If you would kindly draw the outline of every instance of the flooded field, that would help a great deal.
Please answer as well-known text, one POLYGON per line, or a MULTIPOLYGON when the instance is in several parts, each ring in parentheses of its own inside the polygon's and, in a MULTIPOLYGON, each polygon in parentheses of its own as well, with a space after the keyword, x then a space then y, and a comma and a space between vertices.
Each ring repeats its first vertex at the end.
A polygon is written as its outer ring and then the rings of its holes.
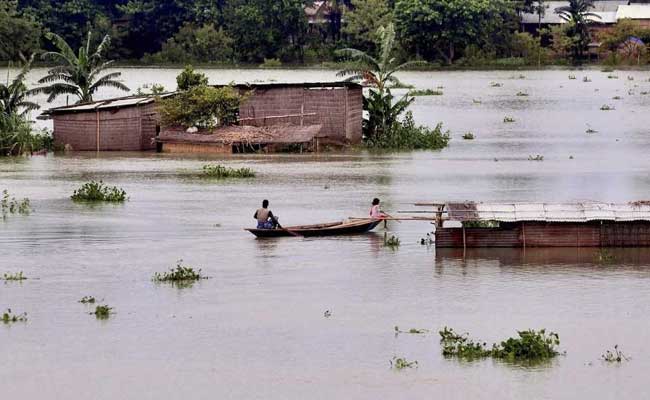
MULTIPOLYGON (((27 313, 28 322, 0 325, 0 393, 7 398, 124 399, 160 398, 313 399, 347 398, 544 399, 576 399, 647 398, 650 393, 645 377, 650 365, 650 249, 611 249, 605 262, 595 249, 488 249, 477 251, 436 251, 417 242, 431 230, 426 222, 389 223, 387 233, 399 236, 403 244, 395 251, 383 246, 383 227, 372 234, 345 238, 257 240, 242 228, 253 226, 252 213, 266 197, 284 225, 335 220, 351 216, 366 216, 371 198, 380 197, 386 211, 412 210, 412 202, 438 200, 563 201, 591 200, 620 201, 647 199, 650 187, 650 94, 649 71, 607 73, 590 71, 404 73, 403 80, 423 89, 443 86, 444 95, 419 98, 412 108, 417 121, 430 126, 442 121, 454 137, 448 149, 438 152, 320 154, 194 158, 146 153, 73 154, 23 159, 0 159, 0 188, 31 199, 35 212, 29 216, 10 216, 0 223, 0 274, 22 271, 30 280, 0 283, 0 308, 27 313), (515 335, 517 330, 546 328, 559 334, 564 355, 546 364, 525 366, 487 359, 469 362, 442 357, 437 331, 446 325, 491 343, 515 335), (123 187, 131 199, 122 205, 83 206, 68 199, 74 190, 92 178, 123 187), (185 289, 152 282, 152 274, 170 269, 179 258, 211 277, 185 289), (215 181, 200 178, 197 173, 207 161, 253 168, 258 174, 253 180, 215 181), (103 322, 88 314, 93 309, 77 301, 88 294, 115 308, 115 314, 103 322), (632 360, 613 366, 600 360, 601 353, 617 344, 632 360), (418 368, 395 371, 388 362, 395 356, 419 361, 418 368), (431 330, 425 335, 394 334, 395 326, 431 330), (477 138, 471 142, 460 138, 470 130, 477 138), (545 161, 528 161, 529 156, 540 154, 545 161), (611 111, 599 110, 605 104, 616 107, 611 111)), ((208 74, 214 83, 248 80, 309 81, 337 79, 332 71, 209 70, 208 74)), ((177 70, 127 69, 123 76, 131 88, 154 81, 172 89, 177 70)))

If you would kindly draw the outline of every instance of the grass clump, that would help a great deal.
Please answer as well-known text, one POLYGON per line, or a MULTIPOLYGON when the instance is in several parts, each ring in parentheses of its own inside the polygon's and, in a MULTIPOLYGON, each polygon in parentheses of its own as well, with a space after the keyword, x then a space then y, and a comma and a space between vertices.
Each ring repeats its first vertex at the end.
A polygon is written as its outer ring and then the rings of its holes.
POLYGON ((601 358, 605 361, 611 363, 620 363, 624 361, 628 361, 629 357, 625 355, 619 350, 618 345, 615 345, 613 351, 609 349, 605 351, 605 353, 601 355, 601 358))
POLYGON ((400 239, 396 236, 392 235, 389 237, 385 235, 384 238, 384 247, 388 247, 392 250, 396 250, 400 245, 400 239))
POLYGON ((544 160, 544 156, 538 154, 534 156, 533 155, 529 155, 528 158, 529 161, 542 161, 544 160))
POLYGON ((476 138, 472 132, 468 132, 464 134, 463 134, 462 138, 465 140, 472 140, 476 138))
POLYGON ((600 107, 601 112, 602 111, 606 111, 615 110, 615 107, 605 104, 600 107))
POLYGON ((109 305, 100 305, 96 306, 95 311, 91 313, 95 315, 97 319, 108 319, 113 312, 113 308, 108 306, 109 305))
POLYGON ((202 166, 202 173, 205 177, 222 179, 229 178, 252 178, 256 176, 255 172, 249 168, 232 168, 223 166, 219 164, 214 165, 212 164, 207 164, 202 166))
POLYGON ((22 199, 24 200, 19 201, 14 197, 10 197, 9 191, 5 189, 2 193, 2 197, 0 200, 0 212, 1 212, 3 221, 7 220, 8 216, 12 214, 29 215, 32 211, 30 200, 27 198, 22 199))
POLYGON ((114 202, 118 203, 127 200, 126 192, 121 188, 114 186, 110 187, 104 184, 101 180, 98 182, 93 180, 84 184, 78 189, 76 189, 71 197, 72 201, 85 202, 114 202))
POLYGON ((514 118, 509 116, 505 116, 503 120, 504 123, 514 123, 515 121, 515 119, 514 118))
POLYGON ((396 335, 400 333, 413 334, 425 334, 429 332, 427 329, 422 329, 412 328, 407 331, 403 331, 397 326, 394 327, 395 333, 396 335))
POLYGON ((611 74, 606 77, 609 79, 617 79, 620 78, 616 75, 613 75, 611 74))
POLYGON ((498 82, 491 82, 490 85, 490 87, 501 87, 504 85, 498 82))
POLYGON ((499 343, 494 343, 490 349, 486 343, 470 339, 468 334, 458 334, 451 328, 445 327, 439 333, 441 337, 442 352, 444 356, 471 359, 490 357, 512 361, 538 361, 552 358, 560 354, 556 347, 560 344, 559 335, 553 332, 546 333, 545 328, 538 331, 533 330, 517 331, 518 337, 512 337, 499 343))
POLYGON ((199 280, 208 279, 208 277, 203 276, 200 269, 196 270, 190 266, 182 266, 182 260, 178 260, 176 268, 172 268, 168 271, 163 273, 155 273, 152 279, 154 282, 163 283, 167 282, 183 284, 192 283, 199 280))
POLYGON ((418 364, 418 360, 410 361, 409 361, 405 358, 399 358, 395 356, 390 360, 391 367, 397 370, 401 370, 407 368, 417 368, 418 364))
POLYGON ((520 91, 516 93, 516 96, 521 97, 527 97, 530 95, 526 92, 520 91))
POLYGON ((92 304, 96 303, 96 299, 92 296, 84 296, 77 302, 84 304, 92 304))
POLYGON ((20 281, 28 279, 28 278, 24 276, 22 271, 21 271, 17 273, 5 273, 1 279, 5 281, 20 281))
POLYGON ((263 63, 258 66, 261 68, 281 68, 283 65, 281 61, 279 59, 275 58, 269 58, 271 59, 264 58, 264 59, 263 63))
POLYGON ((437 124, 435 128, 431 128, 424 126, 416 125, 412 114, 409 110, 402 121, 395 121, 388 130, 381 132, 372 137, 366 137, 365 144, 368 148, 382 150, 437 150, 445 148, 448 144, 450 139, 449 131, 443 131, 442 124, 437 124))
POLYGON ((444 94, 442 90, 425 89, 423 90, 413 89, 415 90, 410 90, 408 94, 411 96, 440 96, 444 94))
POLYGON ((7 311, 2 314, 2 322, 6 324, 18 322, 26 322, 27 320, 27 315, 26 313, 18 314, 14 314, 11 309, 7 309, 7 311))

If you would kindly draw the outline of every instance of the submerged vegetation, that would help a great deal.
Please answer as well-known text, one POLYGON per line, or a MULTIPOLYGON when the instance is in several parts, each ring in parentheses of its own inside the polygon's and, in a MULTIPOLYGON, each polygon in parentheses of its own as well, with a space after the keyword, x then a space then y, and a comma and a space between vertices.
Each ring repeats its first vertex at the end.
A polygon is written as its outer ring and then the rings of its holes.
POLYGON ((182 266, 182 260, 178 260, 176 268, 172 268, 166 272, 154 274, 152 280, 158 283, 164 283, 191 284, 193 282, 209 278, 201 274, 201 269, 196 270, 190 266, 182 266))
POLYGON ((109 305, 100 305, 96 306, 95 311, 90 314, 97 316, 95 317, 98 319, 107 319, 114 313, 113 308, 108 306, 109 305))
POLYGON ((504 123, 514 123, 515 121, 515 119, 514 118, 509 116, 505 116, 503 120, 504 123))
POLYGON ((624 361, 628 361, 629 357, 624 354, 619 350, 618 345, 615 345, 613 349, 614 350, 606 350, 604 354, 601 355, 601 359, 607 362, 612 363, 620 363, 624 361))
POLYGON ((221 164, 207 164, 202 166, 202 175, 205 177, 222 179, 227 178, 252 178, 256 176, 255 172, 252 169, 243 167, 244 168, 232 168, 220 165, 221 164))
POLYGON ((6 221, 10 215, 15 214, 25 215, 29 215, 33 210, 29 199, 25 198, 19 201, 14 197, 10 197, 8 190, 2 190, 2 197, 0 200, 0 212, 2 216, 3 221, 6 221))
POLYGON ((462 138, 465 140, 472 140, 476 138, 472 132, 468 132, 464 134, 463 134, 462 138))
POLYGON ((77 302, 84 304, 92 304, 96 303, 96 299, 92 296, 84 296, 77 302))
POLYGON ((409 361, 405 358, 399 358, 395 356, 390 360, 390 364, 393 369, 400 370, 407 368, 417 368, 418 364, 418 360, 411 361, 409 361))
POLYGON ((512 337, 488 347, 486 342, 472 340, 467 333, 463 334, 456 333, 452 328, 444 327, 439 333, 441 338, 442 352, 444 356, 471 359, 490 357, 514 361, 539 361, 552 358, 560 354, 556 347, 560 344, 559 336, 553 332, 546 333, 545 328, 538 331, 533 330, 517 331, 518 337, 512 337))
POLYGON ((9 281, 20 281, 27 280, 28 278, 24 276, 22 271, 21 271, 17 273, 4 273, 2 278, 0 278, 0 280, 9 281))
POLYGON ((26 322, 27 320, 27 315, 26 313, 18 314, 14 314, 11 309, 7 309, 7 311, 2 314, 2 322, 6 324, 18 322, 26 322))
POLYGON ((412 334, 425 334, 429 332, 427 329, 422 329, 412 328, 407 331, 404 331, 400 330, 399 326, 395 326, 394 329, 396 335, 401 333, 412 334))
POLYGON ((384 235, 384 246, 389 248, 392 250, 396 250, 400 245, 400 239, 396 236, 392 235, 389 237, 386 235, 384 235))
POLYGON ((99 182, 91 181, 84 184, 78 189, 76 189, 71 197, 72 201, 85 202, 123 202, 127 200, 126 193, 123 189, 115 186, 110 187, 106 185, 100 180, 99 182))
POLYGON ((544 161, 544 156, 538 154, 534 156, 533 155, 529 155, 528 158, 529 161, 544 161))
POLYGON ((444 94, 442 90, 426 89, 422 90, 414 89, 415 90, 411 90, 407 93, 411 96, 440 96, 444 94))

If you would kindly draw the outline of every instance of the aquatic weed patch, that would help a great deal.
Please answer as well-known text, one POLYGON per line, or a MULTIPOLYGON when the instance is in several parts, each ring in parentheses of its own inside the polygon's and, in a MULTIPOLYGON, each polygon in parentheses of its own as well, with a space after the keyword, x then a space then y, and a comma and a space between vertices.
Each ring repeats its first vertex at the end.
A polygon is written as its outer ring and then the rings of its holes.
POLYGON ((76 189, 71 197, 72 200, 78 202, 113 202, 120 203, 127 200, 126 192, 121 188, 114 186, 107 186, 101 180, 97 182, 94 180, 83 184, 79 189, 76 189))
POLYGON ((253 178, 257 175, 252 169, 248 168, 234 168, 226 167, 222 165, 218 164, 207 164, 202 166, 202 176, 210 178, 224 179, 227 178, 253 178))
POLYGON ((427 89, 422 90, 416 89, 412 90, 411 90, 407 93, 411 96, 441 96, 445 93, 441 90, 427 89))
POLYGON ((399 357, 394 356, 390 361, 391 368, 398 370, 401 370, 407 368, 417 368, 418 366, 418 360, 410 361, 405 358, 399 357))
POLYGON ((400 326, 395 326, 394 329, 396 335, 401 333, 406 334, 425 334, 429 332, 430 331, 426 329, 410 328, 410 329, 406 331, 402 331, 399 327, 400 326))
POLYGON ((96 303, 96 299, 92 296, 84 296, 77 302, 84 304, 92 304, 96 303))
POLYGON ((529 161, 544 161, 544 156, 538 154, 534 156, 533 155, 529 155, 528 158, 529 161))
POLYGON ((445 327, 439 333, 441 337, 442 352, 444 356, 471 359, 489 357, 511 361, 539 361, 552 358, 560 354, 556 347, 560 345, 559 334, 552 332, 548 332, 544 329, 538 330, 526 330, 517 332, 518 337, 512 337, 488 347, 486 342, 479 341, 471 339, 467 333, 459 334, 451 328, 445 327))
POLYGON ((176 268, 172 268, 166 272, 154 274, 152 280, 158 283, 169 283, 186 284, 209 278, 201 274, 201 269, 196 270, 190 266, 182 266, 182 260, 178 260, 176 268))
POLYGON ((9 281, 20 281, 27 280, 28 278, 24 276, 22 271, 21 271, 17 273, 4 273, 2 278, 0 278, 0 280, 9 281))
POLYGON ((29 215, 32 211, 30 200, 27 197, 19 201, 14 197, 10 196, 9 192, 5 189, 2 193, 2 197, 0 200, 0 212, 1 212, 3 221, 6 221, 10 215, 14 214, 25 215, 29 215))
POLYGON ((505 116, 503 120, 504 123, 513 123, 517 121, 512 117, 508 116, 505 116))
POLYGON ((601 355, 601 359, 609 363, 620 363, 624 361, 628 361, 629 357, 624 354, 620 349, 619 351, 618 345, 615 345, 613 350, 606 350, 604 354, 601 355))
POLYGON ((94 315, 98 319, 107 319, 113 314, 114 314, 113 308, 108 306, 109 305, 97 305, 94 312, 93 312, 89 314, 94 315))
POLYGON ((391 250, 395 250, 399 248, 400 244, 400 239, 396 236, 392 235, 389 237, 385 235, 384 238, 384 246, 390 248, 391 250))
POLYGON ((472 132, 468 132, 464 134, 463 134, 462 138, 465 140, 472 140, 476 138, 472 132))
POLYGON ((18 322, 26 322, 27 320, 27 315, 26 313, 18 314, 14 314, 11 309, 7 309, 7 311, 2 314, 2 322, 6 324, 18 322))

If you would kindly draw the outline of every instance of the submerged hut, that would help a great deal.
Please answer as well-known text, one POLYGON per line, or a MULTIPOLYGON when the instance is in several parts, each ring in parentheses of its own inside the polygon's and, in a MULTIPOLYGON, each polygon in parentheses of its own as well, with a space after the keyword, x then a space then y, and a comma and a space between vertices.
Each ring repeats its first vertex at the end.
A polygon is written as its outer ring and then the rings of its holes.
MULTIPOLYGON (((319 145, 332 144, 341 146, 360 143, 362 139, 363 98, 361 85, 349 82, 313 83, 271 83, 237 84, 232 86, 242 94, 246 94, 246 100, 240 105, 238 125, 218 129, 208 135, 204 132, 188 133, 177 127, 161 127, 154 96, 131 96, 55 108, 46 111, 42 116, 53 120, 55 145, 78 151, 137 151, 158 149, 167 152, 225 152, 251 150, 273 151, 286 146, 318 150, 319 145)), ((170 93, 162 96, 174 96, 170 93)))
POLYGON ((455 247, 464 248, 499 247, 631 247, 650 246, 650 202, 635 202, 619 204, 593 202, 564 204, 534 203, 479 203, 471 202, 453 203, 427 204, 434 207, 436 224, 435 245, 440 248, 455 247))

